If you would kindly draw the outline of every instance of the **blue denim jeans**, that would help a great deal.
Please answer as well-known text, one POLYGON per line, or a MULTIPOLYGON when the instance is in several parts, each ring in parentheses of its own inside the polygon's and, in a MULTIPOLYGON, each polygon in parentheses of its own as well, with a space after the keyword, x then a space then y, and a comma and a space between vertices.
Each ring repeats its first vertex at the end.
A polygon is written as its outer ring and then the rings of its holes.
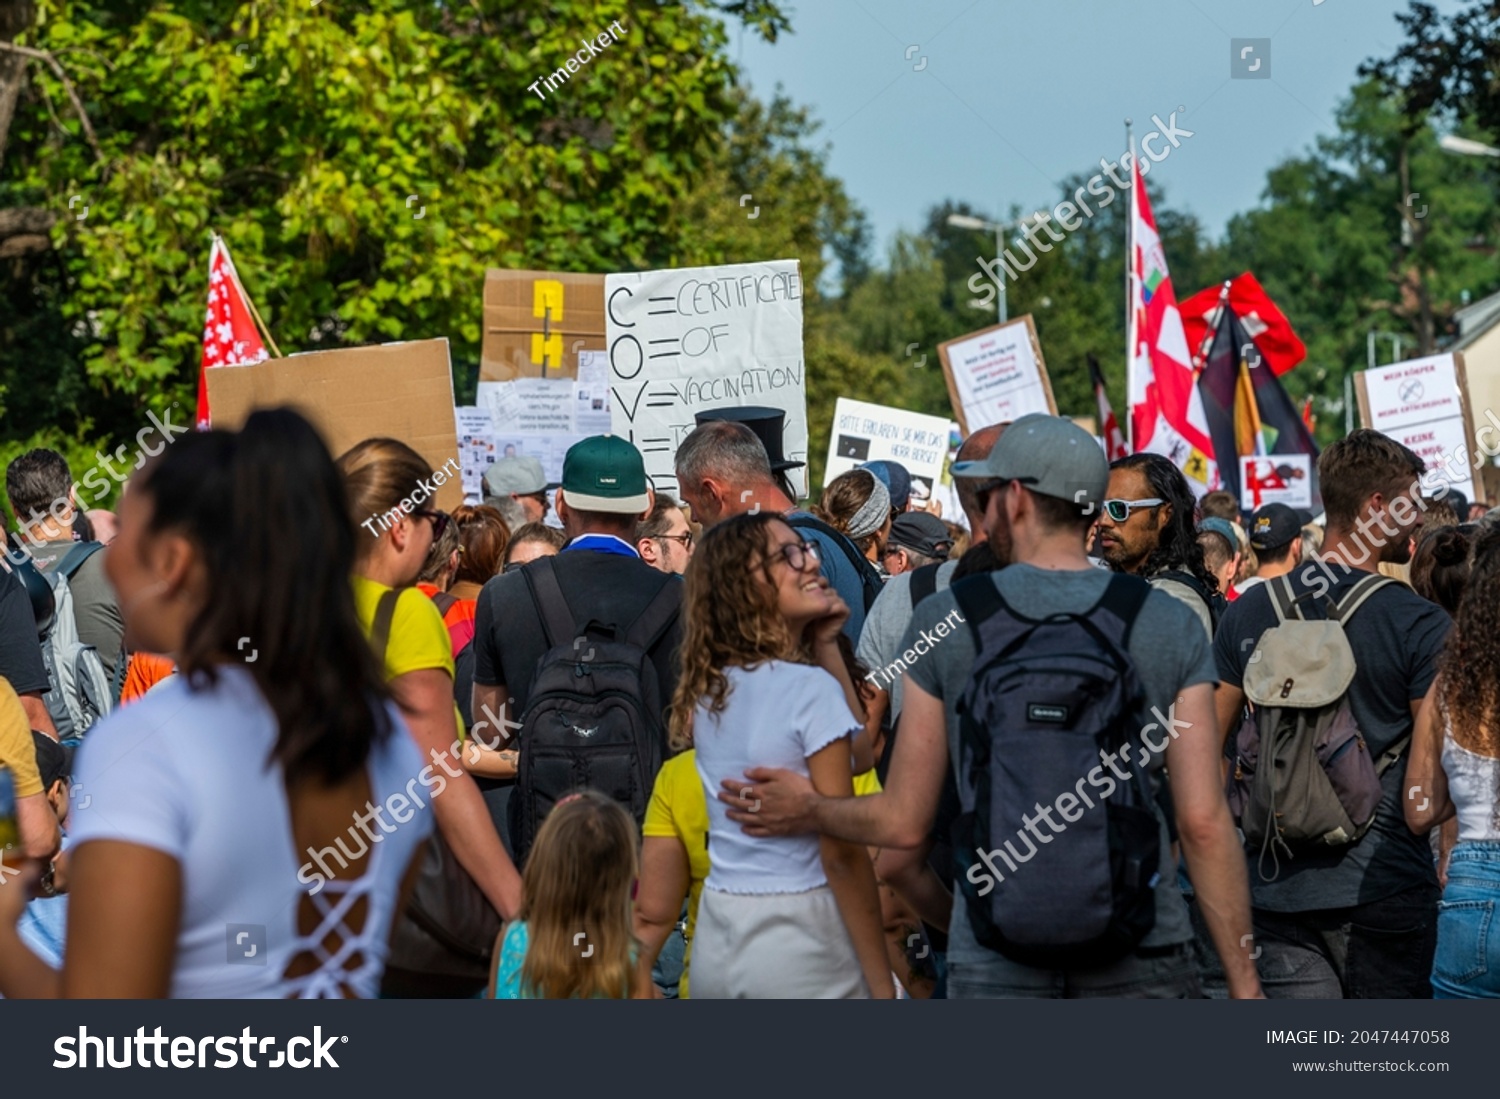
POLYGON ((1438 909, 1437 946, 1431 981, 1435 998, 1500 998, 1500 927, 1494 926, 1496 903, 1500 896, 1500 842, 1464 842, 1455 847, 1450 856, 1447 885, 1438 909))

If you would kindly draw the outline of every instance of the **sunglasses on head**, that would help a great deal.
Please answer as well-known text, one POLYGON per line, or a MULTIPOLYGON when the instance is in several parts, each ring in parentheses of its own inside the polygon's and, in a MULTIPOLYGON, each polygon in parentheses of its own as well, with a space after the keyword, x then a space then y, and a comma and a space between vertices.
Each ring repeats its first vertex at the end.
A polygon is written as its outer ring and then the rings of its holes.
POLYGON ((1167 501, 1157 498, 1139 500, 1113 499, 1102 501, 1102 512, 1111 520, 1116 523, 1125 523, 1133 510, 1160 507, 1167 501))

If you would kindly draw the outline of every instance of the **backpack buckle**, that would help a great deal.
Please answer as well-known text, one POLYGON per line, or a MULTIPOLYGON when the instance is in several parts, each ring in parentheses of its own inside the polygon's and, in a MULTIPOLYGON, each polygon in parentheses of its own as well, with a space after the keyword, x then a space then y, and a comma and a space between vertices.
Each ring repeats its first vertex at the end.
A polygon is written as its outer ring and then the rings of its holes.
POLYGON ((1292 677, 1288 677, 1284 682, 1281 689, 1280 696, 1284 700, 1289 697, 1293 686, 1294 680, 1292 677))

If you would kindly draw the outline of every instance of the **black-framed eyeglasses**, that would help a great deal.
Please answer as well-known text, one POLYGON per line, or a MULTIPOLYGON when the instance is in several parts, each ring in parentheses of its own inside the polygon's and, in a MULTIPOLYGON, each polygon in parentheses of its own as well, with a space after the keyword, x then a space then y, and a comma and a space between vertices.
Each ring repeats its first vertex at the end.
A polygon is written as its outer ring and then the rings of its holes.
POLYGON ((533 493, 523 494, 524 497, 528 497, 537 501, 541 506, 544 516, 550 508, 550 503, 546 489, 533 493))
POLYGON ((656 538, 678 542, 685 551, 692 546, 695 537, 691 531, 686 531, 678 534, 665 534, 657 535, 656 538))
POLYGON ((1116 523, 1123 523, 1128 520, 1131 512, 1138 509, 1159 507, 1167 502, 1159 498, 1152 498, 1134 501, 1117 498, 1103 501, 1102 506, 1103 513, 1112 521, 1116 523))
POLYGON ((808 541, 788 543, 779 547, 780 554, 794 571, 803 571, 806 567, 809 560, 816 564, 820 562, 821 558, 819 548, 815 543, 808 541))
POLYGON ((441 540, 452 519, 447 513, 434 509, 414 510, 411 514, 415 517, 432 521, 433 539, 434 542, 441 540))

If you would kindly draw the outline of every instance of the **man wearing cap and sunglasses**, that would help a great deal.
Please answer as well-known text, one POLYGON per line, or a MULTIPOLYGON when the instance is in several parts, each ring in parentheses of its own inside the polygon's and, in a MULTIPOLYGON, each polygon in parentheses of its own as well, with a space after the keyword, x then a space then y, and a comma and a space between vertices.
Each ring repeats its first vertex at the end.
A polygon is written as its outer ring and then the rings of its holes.
POLYGON ((901 512, 893 521, 883 552, 883 564, 890 577, 912 571, 924 566, 947 560, 953 544, 947 529, 941 520, 926 512, 901 512))
MULTIPOLYGON (((770 767, 722 777, 719 798, 750 834, 788 835, 816 832, 874 846, 909 848, 923 843, 936 811, 944 771, 951 758, 971 821, 979 811, 969 784, 990 781, 992 752, 979 754, 967 741, 959 704, 966 697, 980 652, 974 636, 1005 615, 1039 624, 1077 616, 1108 629, 1128 593, 1134 608, 1121 644, 1141 688, 1140 713, 1170 715, 1171 730, 1148 724, 1139 735, 1153 750, 1129 779, 1161 787, 1163 766, 1171 768, 1170 810, 1149 796, 1161 866, 1172 866, 1166 814, 1175 819, 1184 856, 1225 968, 1231 997, 1258 997, 1245 863, 1221 785, 1222 744, 1214 709, 1216 670, 1208 641, 1177 601, 1092 566, 1085 552, 1088 533, 1109 481, 1107 462, 1094 439, 1068 420, 1034 413, 1011 423, 985 461, 954 464, 954 476, 978 479, 984 530, 997 557, 1012 564, 929 596, 918 605, 904 644, 913 650, 965 606, 965 626, 943 636, 908 667, 896 750, 883 793, 862 798, 822 798, 804 776, 770 767)), ((1109 851, 1096 844, 1088 865, 1055 858, 1069 823, 1089 819, 1073 788, 1090 780, 1061 767, 1056 805, 1065 822, 1042 829, 1043 805, 1028 826, 1039 842, 988 835, 991 844, 1007 838, 1018 863, 997 884, 983 859, 998 853, 961 850, 949 934, 949 991, 955 997, 1194 997, 1201 994, 1188 911, 1174 876, 1165 872, 1148 879, 1155 919, 1123 957, 1077 964, 1020 962, 979 940, 994 933, 975 920, 995 888, 1040 905, 1065 894, 1080 895, 1090 881, 1110 882, 1109 851)), ((1070 728, 1069 707, 1042 706, 1032 719, 1055 738, 1070 728)), ((1004 759, 1009 773, 1024 774, 1032 760, 1020 750, 1004 759)))
POLYGON ((547 481, 542 467, 538 459, 522 456, 507 456, 493 463, 484 473, 482 479, 486 496, 514 500, 524 510, 525 522, 543 522, 549 509, 548 491, 559 486, 547 481))

